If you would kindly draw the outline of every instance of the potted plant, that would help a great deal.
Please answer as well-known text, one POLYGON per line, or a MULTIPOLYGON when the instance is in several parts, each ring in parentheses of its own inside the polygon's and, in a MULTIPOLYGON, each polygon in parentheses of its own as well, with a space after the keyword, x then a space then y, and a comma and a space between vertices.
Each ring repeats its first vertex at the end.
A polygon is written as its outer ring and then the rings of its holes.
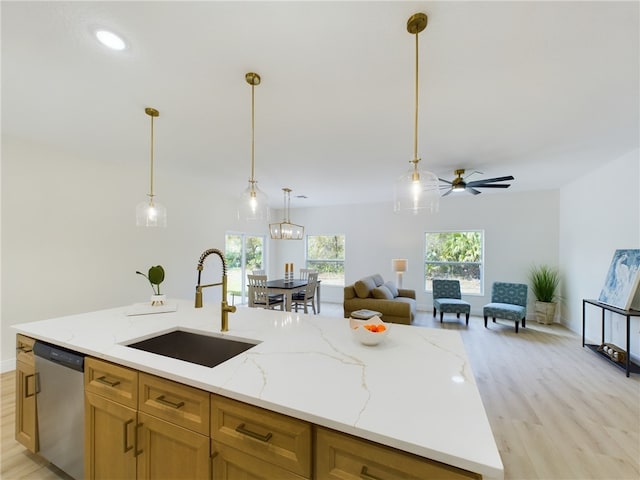
POLYGON ((547 324, 552 324, 555 316, 556 307, 559 296, 557 292, 560 278, 558 270, 552 267, 545 265, 531 267, 530 276, 530 282, 533 293, 537 300, 535 306, 536 319, 538 323, 547 324))
POLYGON ((149 282, 151 286, 153 293, 151 300, 151 305, 163 305, 165 300, 165 295, 160 293, 160 285, 163 281, 165 277, 165 271, 161 265, 157 265, 149 268, 147 276, 140 271, 136 271, 136 273, 146 278, 149 282))

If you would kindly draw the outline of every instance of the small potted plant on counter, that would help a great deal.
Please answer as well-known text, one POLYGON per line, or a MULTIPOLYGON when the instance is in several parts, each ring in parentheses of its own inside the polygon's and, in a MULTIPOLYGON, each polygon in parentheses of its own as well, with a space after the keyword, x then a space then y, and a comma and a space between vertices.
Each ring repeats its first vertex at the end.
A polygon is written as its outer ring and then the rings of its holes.
POLYGON ((153 293, 151 300, 151 306, 160 305, 164 305, 165 295, 160 293, 160 285, 163 281, 165 276, 165 272, 162 266, 158 265, 149 268, 147 275, 139 271, 135 273, 141 275, 148 280, 151 286, 153 293))
POLYGON ((538 323, 547 324, 552 324, 555 316, 556 307, 559 296, 557 292, 560 279, 559 274, 557 269, 544 265, 532 267, 529 276, 532 290, 537 300, 535 307, 536 319, 538 323))

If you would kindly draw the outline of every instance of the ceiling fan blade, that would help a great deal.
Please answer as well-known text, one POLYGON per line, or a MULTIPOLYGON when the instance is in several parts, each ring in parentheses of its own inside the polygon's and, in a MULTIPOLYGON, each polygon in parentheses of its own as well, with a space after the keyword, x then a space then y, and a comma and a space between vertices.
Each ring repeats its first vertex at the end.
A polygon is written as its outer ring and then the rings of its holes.
POLYGON ((499 177, 487 179, 478 180, 470 182, 467 183, 468 186, 472 186, 473 187, 478 186, 482 184, 499 182, 506 181, 514 180, 514 176, 505 176, 503 177, 499 177))
POLYGON ((486 185, 475 185, 474 188, 506 188, 510 187, 510 184, 490 184, 486 185))
POLYGON ((438 178, 439 181, 444 182, 450 185, 452 184, 452 182, 441 178, 438 178))
POLYGON ((480 191, 475 189, 476 188, 470 187, 467 183, 466 191, 468 191, 474 195, 480 194, 481 193, 480 191))
POLYGON ((441 196, 443 197, 448 195, 454 190, 450 189, 441 196))

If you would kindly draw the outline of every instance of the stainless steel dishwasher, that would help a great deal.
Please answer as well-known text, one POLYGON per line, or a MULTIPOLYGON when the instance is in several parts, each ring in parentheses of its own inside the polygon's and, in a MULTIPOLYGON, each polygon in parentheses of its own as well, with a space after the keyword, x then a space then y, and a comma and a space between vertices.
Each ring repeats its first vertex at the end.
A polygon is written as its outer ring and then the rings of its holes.
POLYGON ((38 424, 39 454, 72 477, 79 480, 83 478, 84 458, 84 354, 36 340, 34 345, 35 363, 37 375, 36 403, 38 424))

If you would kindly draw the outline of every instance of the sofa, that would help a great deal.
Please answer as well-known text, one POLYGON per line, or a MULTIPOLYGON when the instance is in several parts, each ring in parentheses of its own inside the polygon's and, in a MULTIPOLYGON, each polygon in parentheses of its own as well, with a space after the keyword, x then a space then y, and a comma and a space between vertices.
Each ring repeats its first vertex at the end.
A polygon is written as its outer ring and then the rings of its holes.
POLYGON ((359 279, 353 284, 344 287, 344 299, 343 306, 345 319, 350 317, 352 312, 364 309, 380 312, 384 322, 411 324, 416 316, 416 297, 415 290, 397 288, 394 282, 390 281, 385 282, 380 273, 359 279))

